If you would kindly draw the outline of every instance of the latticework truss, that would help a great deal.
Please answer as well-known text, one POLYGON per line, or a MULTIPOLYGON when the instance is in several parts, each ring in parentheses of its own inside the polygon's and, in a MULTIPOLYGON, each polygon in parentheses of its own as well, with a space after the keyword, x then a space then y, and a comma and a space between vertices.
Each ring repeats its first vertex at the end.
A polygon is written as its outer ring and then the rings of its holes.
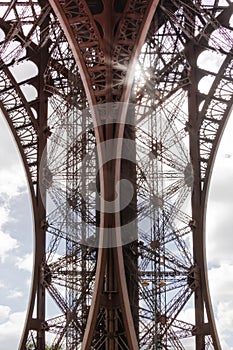
POLYGON ((46 343, 51 343, 52 349, 112 350, 193 349, 200 350, 221 349, 216 330, 209 292, 205 255, 205 214, 209 182, 218 145, 232 107, 232 46, 233 42, 231 20, 233 5, 232 1, 127 0, 0 1, 0 107, 11 129, 21 154, 31 192, 35 225, 35 245, 33 282, 27 317, 19 350, 32 349, 44 350, 46 343), (186 308, 193 309, 193 320, 186 320, 186 308))

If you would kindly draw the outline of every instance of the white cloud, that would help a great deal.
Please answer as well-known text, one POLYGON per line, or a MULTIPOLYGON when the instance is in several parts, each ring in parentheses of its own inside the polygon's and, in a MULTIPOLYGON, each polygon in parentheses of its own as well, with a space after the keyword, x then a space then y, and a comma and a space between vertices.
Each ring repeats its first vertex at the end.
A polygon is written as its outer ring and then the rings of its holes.
POLYGON ((8 295, 7 298, 10 299, 14 299, 21 298, 23 295, 24 294, 20 291, 16 289, 12 290, 10 290, 8 295))
POLYGON ((217 327, 219 331, 220 341, 221 345, 224 350, 233 350, 232 328, 233 324, 233 302, 220 302, 218 306, 217 305, 216 319, 217 327))
POLYGON ((233 285, 233 278, 232 280, 233 272, 233 265, 223 264, 216 268, 212 268, 209 272, 209 278, 210 292, 212 300, 214 306, 214 310, 215 314, 217 327, 219 334, 221 344, 224 350, 232 350, 233 348, 232 330, 233 322, 233 301, 232 297, 233 285))
MULTIPOLYGON (((0 206, 0 227, 9 220, 9 211, 6 205, 6 203, 3 203, 4 204, 0 206)), ((3 202, 3 200, 1 201, 3 202)))
POLYGON ((0 148, 0 162, 1 166, 0 175, 0 193, 4 193, 10 196, 15 195, 25 182, 25 176, 22 164, 17 147, 10 132, 6 122, 2 116, 0 110, 0 134, 1 144, 5 146, 0 148))
POLYGON ((229 302, 220 302, 218 306, 218 319, 219 319, 222 326, 222 330, 223 332, 232 331, 233 319, 233 302, 231 301, 229 302))
POLYGON ((229 264, 233 263, 232 252, 233 241, 232 222, 232 218, 233 206, 227 206, 225 207, 223 203, 212 205, 209 211, 208 219, 207 232, 207 257, 208 263, 210 267, 214 265, 217 266, 225 263, 229 264))
POLYGON ((1 230, 0 232, 0 243, 1 241, 0 248, 0 262, 4 263, 6 259, 10 254, 12 251, 19 247, 19 245, 16 239, 12 238, 8 233, 3 233, 1 230))
POLYGON ((0 323, 4 322, 9 316, 11 310, 9 306, 1 305, 0 306, 0 323))
POLYGON ((5 286, 4 282, 0 280, 0 288, 5 288, 5 286))
POLYGON ((222 349, 227 350, 233 350, 233 346, 229 346, 229 344, 228 344, 223 340, 221 340, 221 345, 222 349))
MULTIPOLYGON (((25 318, 25 312, 20 312, 10 313, 9 307, 8 309, 8 313, 5 318, 5 322, 1 323, 0 326, 0 350, 13 349, 17 349, 23 329, 25 318)), ((1 306, 0 309, 1 311, 1 306)))
POLYGON ((26 254, 22 257, 18 257, 17 259, 16 266, 20 269, 22 269, 30 272, 32 271, 33 263, 33 255, 32 253, 30 254, 26 254))
POLYGON ((223 264, 219 267, 210 269, 208 274, 210 287, 212 298, 214 301, 216 305, 224 300, 225 302, 232 301, 233 304, 232 294, 233 288, 233 278, 232 280, 233 272, 233 265, 225 264, 223 264))
POLYGON ((27 279, 25 283, 27 287, 28 285, 30 287, 32 283, 32 280, 31 279, 27 279))
POLYGON ((25 185, 25 176, 23 172, 22 171, 12 168, 14 169, 5 169, 1 170, 0 175, 0 192, 6 194, 11 197, 16 195, 20 192, 19 191, 22 186, 22 184, 25 185), (16 170, 17 170, 17 177, 16 174, 16 170))

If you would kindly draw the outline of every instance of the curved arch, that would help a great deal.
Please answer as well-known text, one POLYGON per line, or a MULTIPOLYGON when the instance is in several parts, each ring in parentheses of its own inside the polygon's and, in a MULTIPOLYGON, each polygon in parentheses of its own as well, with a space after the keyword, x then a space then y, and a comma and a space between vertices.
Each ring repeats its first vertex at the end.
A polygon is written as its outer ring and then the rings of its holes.
MULTIPOLYGON (((33 215, 34 221, 34 239, 35 241, 36 227, 38 226, 37 219, 38 218, 37 211, 36 197, 33 183, 30 170, 28 164, 27 160, 20 138, 17 134, 12 122, 6 109, 2 103, 1 101, 0 103, 0 107, 2 111, 15 141, 20 154, 25 171, 28 184, 30 193, 30 197, 32 202, 33 215)), ((31 318, 33 313, 33 306, 36 296, 35 284, 38 278, 38 275, 36 271, 35 260, 35 253, 34 256, 34 268, 32 272, 32 276, 33 276, 31 284, 31 290, 29 298, 29 306, 27 314, 27 320, 31 318)), ((26 343, 26 339, 25 338, 24 343, 26 343)), ((27 328, 27 325, 24 326, 27 328)), ((25 330, 23 333, 25 334, 25 330)))
POLYGON ((39 132, 38 122, 33 113, 28 102, 14 77, 7 66, 2 61, 2 66, 1 75, 3 87, 1 90, 0 105, 11 132, 18 148, 26 174, 32 205, 34 224, 34 264, 32 274, 32 282, 26 321, 20 347, 24 349, 27 339, 29 329, 33 328, 33 314, 36 297, 38 280, 39 280, 39 270, 40 258, 45 245, 41 242, 44 238, 40 231, 44 229, 41 226, 41 214, 40 195, 38 185, 38 160, 39 154, 38 152, 39 142, 42 142, 40 147, 44 147, 46 140, 46 134, 39 132))
MULTIPOLYGON (((75 109, 78 104, 76 99, 78 95, 74 83, 84 95, 85 93, 81 82, 77 82, 77 66, 81 67, 81 73, 89 99, 90 106, 94 110, 94 105, 114 101, 128 102, 133 62, 145 40, 145 35, 154 13, 157 8, 157 0, 133 0, 123 1, 122 11, 115 10, 117 14, 113 21, 113 31, 116 38, 112 52, 113 63, 109 58, 109 45, 103 45, 103 36, 111 37, 108 30, 111 21, 103 22, 109 13, 114 2, 107 0, 101 0, 104 5, 98 14, 92 6, 87 6, 88 2, 80 0, 63 2, 56 0, 50 0, 54 4, 67 4, 67 12, 62 19, 62 25, 51 11, 47 2, 44 8, 36 2, 25 3, 19 3, 17 8, 17 1, 11 2, 7 10, 6 19, 11 11, 15 13, 15 17, 19 16, 22 7, 35 9, 37 5, 37 10, 32 12, 35 16, 32 21, 34 22, 28 35, 24 35, 22 19, 18 22, 16 17, 11 21, 0 19, 0 27, 4 30, 7 37, 5 43, 15 41, 20 43, 26 52, 26 57, 35 61, 39 66, 39 61, 43 61, 41 65, 42 72, 31 82, 35 86, 40 85, 40 98, 30 104, 24 97, 18 83, 13 80, 8 68, 3 63, 3 71, 9 81, 9 85, 3 88, 6 98, 3 102, 4 115, 9 121, 24 162, 26 167, 27 175, 30 180, 35 207, 34 217, 36 221, 37 239, 43 239, 51 233, 41 226, 41 220, 44 213, 41 209, 42 205, 38 188, 38 161, 47 136, 43 127, 45 111, 43 104, 49 94, 58 94, 69 105, 68 109, 60 108, 61 112, 69 110, 70 105, 75 109), (71 47, 76 51, 76 68, 70 72, 68 67, 75 66, 74 56, 67 54, 68 41, 72 43, 71 47), (42 58, 44 45, 50 40, 51 49, 46 57, 42 58), (76 80, 67 88, 66 82, 73 72, 76 80), (64 36, 61 32, 61 26, 68 31, 67 39, 64 45, 64 36), (33 120, 32 106, 36 106, 37 115, 33 120), (34 37, 35 32, 42 42, 35 44, 34 37), (12 115, 13 111, 19 111, 19 115, 12 115), (59 46, 58 41, 62 37, 63 43, 59 46), (50 14, 50 22, 44 19, 50 14), (36 193, 32 187, 37 184, 36 193), (145 9, 149 3, 152 8, 145 9), (66 68, 65 79, 65 85, 63 79, 66 68), (111 4, 107 10, 107 4, 111 4), (95 23, 100 23, 98 27, 95 23), (40 209, 36 206, 40 205, 40 209)), ((159 2, 158 12, 155 17, 151 32, 148 41, 152 40, 157 34, 161 37, 160 57, 164 64, 162 68, 155 60, 159 68, 152 70, 155 78, 147 82, 151 89, 150 97, 146 85, 141 97, 142 100, 144 91, 147 95, 147 103, 151 97, 156 100, 156 113, 162 103, 173 103, 168 99, 173 95, 175 100, 181 87, 186 94, 190 84, 189 75, 189 68, 185 57, 186 51, 189 47, 188 41, 196 47, 196 56, 211 45, 207 40, 217 27, 227 25, 232 5, 227 8, 217 6, 221 3, 217 1, 206 11, 205 5, 199 13, 200 2, 187 2, 176 0, 159 2), (199 25, 203 28, 196 37, 195 23, 192 19, 196 16, 200 20, 199 25), (154 84, 165 91, 158 97, 153 89, 154 84), (172 52, 163 43, 170 40, 172 52), (162 33, 161 28, 164 24, 168 24, 162 33), (165 56, 163 57, 163 48, 165 48, 165 56), (167 58, 171 54, 171 59, 167 58)), ((195 126, 196 137, 195 142, 198 149, 201 153, 197 163, 197 172, 201 171, 201 177, 198 176, 203 186, 200 191, 199 182, 196 188, 201 198, 197 204, 201 204, 205 214, 208 189, 214 160, 224 127, 229 114, 231 101, 219 103, 219 96, 215 95, 216 90, 221 91, 221 74, 225 75, 229 62, 226 61, 212 85, 209 96, 201 94, 193 89, 192 92, 198 94, 198 98, 193 102, 193 109, 199 106, 202 100, 202 108, 198 110, 197 114, 200 118, 195 126), (210 113, 218 104, 220 109, 217 119, 210 113)), ((46 331, 53 327, 52 321, 44 322, 44 298, 40 305, 41 309, 40 315, 34 318, 32 312, 35 302, 35 294, 39 291, 51 293, 53 285, 42 276, 44 267, 47 262, 41 267, 37 261, 38 270, 34 276, 34 295, 29 307, 29 314, 21 345, 21 349, 25 348, 28 332, 33 330, 37 331, 38 338, 43 337, 46 331)), ((202 301, 205 305, 210 323, 206 327, 203 339, 210 331, 215 349, 220 348, 215 332, 210 301, 208 294, 207 273, 205 262, 205 248, 203 235, 200 247, 202 261, 200 265, 204 272, 201 276, 204 287, 201 295, 202 301)), ((95 135, 98 143, 104 142, 106 138, 104 132, 108 133, 107 139, 113 136, 117 139, 122 139, 124 132, 127 106, 124 106, 120 114, 120 123, 105 130, 100 120, 98 113, 93 113, 93 120, 96 125, 95 135)), ((117 283, 125 293, 124 297, 121 296, 114 301, 123 309, 126 305, 128 309, 123 312, 128 313, 129 307, 125 277, 125 267, 121 248, 117 248, 112 255, 117 263, 113 266, 117 275, 120 269, 123 273, 117 283), (121 299, 126 300, 125 306, 121 299)), ((75 314, 74 310, 66 305, 66 299, 60 308, 62 312, 63 322, 63 328, 56 343, 60 343, 63 336, 65 337, 68 323, 74 321, 79 311, 75 314)), ((97 277, 100 276, 95 292, 97 296, 101 290, 101 284, 103 277, 106 259, 106 252, 100 249, 98 257, 94 258, 97 263, 97 277)), ((185 285, 190 296, 198 285, 191 274, 196 274, 196 269, 190 272, 186 265, 185 276, 192 281, 185 285)), ((152 255, 159 251, 159 242, 154 241, 152 245, 138 248, 142 253, 145 248, 145 254, 152 255)), ((90 332, 85 334, 86 339, 93 333, 93 327, 98 311, 97 306, 92 308, 89 314, 92 319, 92 326, 88 325, 90 332)), ((79 345, 82 340, 87 317, 87 310, 80 312, 83 316, 82 327, 78 328, 79 345)), ((173 323, 179 325, 179 320, 176 320, 178 299, 174 298, 172 308, 173 323)), ((196 67, 195 78, 196 87, 200 77, 204 76, 209 73, 196 67)), ((119 179, 121 175, 121 161, 118 161, 114 170, 115 179, 119 179)), ((44 242, 38 240, 37 244, 40 251, 40 258, 44 254, 43 250, 45 246, 44 242)), ((199 233, 203 234, 204 220, 203 216, 199 212, 198 216, 201 228, 199 233)), ((100 177, 102 192, 105 188, 106 177, 102 171, 100 177)), ((164 322, 164 333, 167 331, 172 321, 168 321, 166 326, 166 317, 161 317, 161 323, 164 322)), ((180 112, 169 112, 168 116, 173 121, 180 112)), ((44 342, 37 338, 37 347, 43 350, 44 342)), ((87 104, 85 99, 80 98, 81 106, 79 112, 87 104)), ((189 216, 184 218, 187 225, 184 231, 190 230, 189 223, 189 216)), ((88 284, 83 284, 78 292, 85 294, 84 290, 88 284)), ((193 335, 191 325, 186 325, 190 336, 193 335)), ((62 259, 63 265, 71 257, 66 255, 62 259)), ((59 308, 59 294, 53 296, 59 308)), ((82 303, 85 303, 92 293, 93 288, 87 297, 83 298, 82 303)), ((82 279, 72 280, 74 290, 76 281, 83 283, 82 279)), ((126 329, 130 338, 135 339, 135 335, 126 329)), ((65 232, 63 232, 63 236, 68 246, 69 242, 65 232)), ((177 236, 172 232, 177 240, 183 235, 177 231, 177 236)), ((118 150, 120 155, 122 146, 121 141, 118 144, 118 150)), ((140 291, 140 277, 135 283, 140 291)), ((128 316, 128 328, 132 326, 131 320, 128 316)), ((173 107, 181 108, 177 100, 173 107)), ((182 120, 182 125, 187 121, 187 114, 182 120)), ((148 296, 144 289, 143 293, 144 301, 148 296)), ((152 151, 158 155, 158 150, 152 147, 152 151)), ((148 147, 152 146, 148 134, 148 147)), ((189 132, 188 124, 183 133, 189 132)), ((77 288, 72 296, 75 301, 77 288)), ((78 268, 77 260, 72 267, 78 268)), ((95 300, 100 304, 100 299, 98 295, 95 300)), ((150 336, 153 332, 152 327, 148 332, 150 336)), ((91 341, 85 340, 88 348, 91 341)), ((184 295, 179 294, 177 298, 182 296, 184 302, 184 295)), ((96 270, 93 264, 91 272, 96 270)), ((179 339, 175 339, 179 348, 179 343, 179 339)), ((84 255, 80 255, 81 259, 85 260, 84 255)), ((90 132, 94 137, 93 128, 90 132)), ((55 268, 51 273, 58 272, 55 268)), ((137 346, 130 344, 132 349, 137 346)), ((62 264, 57 268, 62 270, 62 264)), ((62 323, 57 322, 57 328, 62 323)), ((199 332, 202 326, 202 322, 199 326, 199 332)), ((101 224, 105 225, 102 217, 101 224)), ((72 252, 67 249, 66 254, 72 252)), ((120 221, 119 214, 116 220, 120 221)), ((63 284, 67 283, 64 277, 63 284)), ((102 157, 101 151, 98 157, 102 157)), ((169 209, 166 215, 170 215, 169 209)), ((155 277, 153 284, 157 282, 155 277)), ((155 320, 154 324, 160 321, 155 320)), ((75 160, 76 152, 73 156, 75 160)))
MULTIPOLYGON (((31 35, 25 36, 22 27, 21 19, 14 25, 5 19, 11 11, 17 17, 18 12, 16 2, 9 4, 9 9, 5 9, 2 14, 4 16, 0 20, 0 26, 5 34, 5 42, 1 42, 1 56, 0 87, 1 93, 0 97, 2 110, 18 147, 26 174, 29 188, 32 205, 34 224, 34 268, 32 272, 32 281, 26 320, 24 330, 21 339, 20 349, 25 349, 28 336, 29 329, 39 328, 35 321, 33 324, 33 314, 39 278, 39 266, 40 262, 37 255, 42 255, 44 244, 42 241, 44 237, 41 228, 41 217, 39 216, 40 208, 40 203, 38 191, 38 163, 40 144, 41 140, 44 147, 44 140, 46 140, 46 135, 43 131, 43 126, 39 126, 39 122, 30 107, 35 101, 28 102, 20 87, 20 83, 17 82, 10 70, 18 60, 27 60, 34 56, 36 62, 37 58, 36 52, 37 46, 31 38, 33 31, 36 30, 38 23, 34 24, 31 29, 31 35), (14 52, 8 49, 11 42, 18 43, 18 49, 14 52), (4 59, 5 55, 7 60, 7 65, 4 59), (27 54, 22 56, 22 52, 27 54)), ((39 15, 39 23, 44 16, 48 15, 48 5, 47 8, 47 13, 43 13, 39 14, 38 11, 31 11, 39 15)), ((32 83, 33 78, 29 78, 30 83, 32 83)), ((32 4, 31 8, 37 5, 32 4)), ((37 294, 37 301, 40 299, 37 294)))
POLYGON ((228 120, 230 116, 232 103, 233 101, 233 95, 230 103, 224 115, 224 117, 217 133, 213 146, 209 162, 209 165, 207 169, 207 180, 204 187, 203 192, 202 205, 201 209, 203 213, 203 231, 204 239, 203 237, 204 247, 204 254, 205 258, 204 260, 205 266, 204 270, 205 274, 205 285, 206 291, 205 289, 206 295, 205 297, 206 301, 206 308, 208 319, 212 320, 212 324, 214 328, 214 334, 215 345, 217 349, 221 349, 220 343, 217 335, 217 331, 216 327, 214 314, 211 301, 211 292, 209 287, 207 267, 206 246, 206 218, 207 214, 208 200, 213 169, 215 164, 215 160, 217 155, 219 146, 228 120))
MULTIPOLYGON (((218 337, 215 323, 213 310, 211 302, 211 294, 209 288, 207 265, 206 248, 206 217, 208 202, 208 197, 211 179, 216 157, 223 133, 232 109, 233 95, 231 97, 229 92, 228 99, 222 101, 224 104, 224 108, 220 109, 217 121, 216 133, 214 139, 206 140, 206 142, 210 142, 211 144, 207 159, 203 161, 207 163, 203 173, 203 186, 202 195, 201 210, 203 214, 203 253, 204 257, 203 262, 203 270, 205 283, 205 287, 204 291, 205 293, 206 309, 208 318, 211 322, 213 327, 213 338, 216 348, 219 349, 221 348, 218 337)), ((222 79, 224 79, 224 75, 227 70, 229 71, 232 63, 232 55, 228 54, 220 67, 219 72, 214 81, 211 87, 210 93, 206 99, 200 114, 202 122, 200 129, 201 133, 207 115, 207 120, 211 121, 210 117, 209 108, 211 111, 211 106, 215 98, 215 93, 220 85, 220 89, 221 87, 222 79)), ((218 99, 214 102, 218 104, 222 103, 218 99)), ((200 145, 201 150, 203 145, 200 145)), ((202 164, 203 160, 200 161, 202 164)))

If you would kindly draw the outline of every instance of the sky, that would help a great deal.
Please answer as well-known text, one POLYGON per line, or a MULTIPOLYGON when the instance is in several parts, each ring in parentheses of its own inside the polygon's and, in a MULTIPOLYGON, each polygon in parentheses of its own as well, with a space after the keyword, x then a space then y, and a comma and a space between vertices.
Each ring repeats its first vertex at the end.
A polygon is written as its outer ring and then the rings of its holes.
POLYGON ((219 148, 211 183, 207 214, 207 254, 209 270, 209 284, 219 333, 223 350, 233 350, 233 256, 232 252, 233 248, 233 161, 233 141, 232 137, 233 131, 233 115, 232 115, 225 130, 223 138, 219 148))
MULTIPOLYGON (((0 350, 17 349, 25 318, 30 288, 33 245, 33 230, 31 206, 26 180, 17 149, 4 119, 0 115, 0 241, 0 350)), ((233 350, 233 256, 232 252, 233 244, 233 224, 232 220, 233 206, 233 141, 232 137, 233 127, 233 115, 228 123, 219 149, 212 177, 207 214, 207 253, 209 272, 209 282, 217 326, 223 350, 233 350)))
MULTIPOLYGON (((0 249, 0 350, 17 350, 24 323, 30 290, 33 249, 33 222, 31 210, 31 204, 26 179, 17 149, 3 117, 0 113, 0 249)), ((207 230, 206 234, 207 256, 209 272, 209 284, 218 331, 223 350, 233 350, 233 224, 233 115, 232 115, 226 128, 217 156, 212 178, 209 196, 207 215, 207 230)), ((25 70, 20 69, 14 74, 18 74, 18 80, 25 78, 25 70), (23 70, 24 76, 19 77, 23 70)), ((193 310, 187 308, 186 315, 188 320, 193 310)), ((213 54, 212 60, 216 58, 215 66, 218 60, 213 54)), ((205 61, 204 55, 201 60, 205 61)))
POLYGON ((22 329, 25 317, 25 311, 27 307, 30 287, 32 260, 32 248, 33 244, 31 206, 24 171, 15 145, 5 122, 1 115, 0 120, 0 218, 0 317, 0 350, 12 349, 16 349, 22 329))

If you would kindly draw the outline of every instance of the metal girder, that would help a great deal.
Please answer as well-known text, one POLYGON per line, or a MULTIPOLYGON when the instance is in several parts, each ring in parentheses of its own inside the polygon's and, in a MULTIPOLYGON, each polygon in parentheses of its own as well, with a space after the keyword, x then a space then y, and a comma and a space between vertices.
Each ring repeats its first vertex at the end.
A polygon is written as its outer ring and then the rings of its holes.
MULTIPOLYGON (((158 2, 158 1, 133 1, 125 1, 122 13, 117 12, 114 8, 111 2, 99 1, 102 5, 102 11, 92 14, 90 9, 87 3, 80 1, 74 3, 68 1, 64 3, 57 1, 51 1, 50 3, 57 16, 68 39, 79 68, 89 101, 92 104, 122 100, 122 90, 123 86, 130 85, 129 75, 130 67, 135 59, 135 54, 138 55, 140 51, 136 49, 142 47, 142 45, 158 2)), ((124 103, 127 100, 123 98, 124 103)))
MULTIPOLYGON (((54 334, 53 347, 58 348, 63 344, 67 350, 80 347, 84 349, 166 349, 169 345, 176 349, 185 349, 183 338, 196 337, 196 349, 220 349, 212 313, 208 289, 204 250, 204 218, 208 186, 215 155, 232 103, 231 67, 232 53, 229 45, 231 41, 229 22, 233 4, 222 6, 218 0, 211 6, 204 2, 182 1, 117 0, 113 1, 50 1, 53 11, 47 1, 16 1, 8 3, 0 2, 3 9, 0 27, 5 34, 1 44, 1 107, 20 149, 31 187, 36 225, 36 266, 28 317, 20 349, 31 347, 44 350, 46 333, 54 334), (107 222, 111 227, 113 218, 93 210, 98 193, 111 192, 122 174, 121 163, 132 172, 131 180, 135 181, 135 195, 137 202, 132 201, 129 212, 137 217, 137 240, 126 245, 108 249, 97 247, 99 226, 103 229, 107 222), (115 138, 122 150, 121 138, 136 140, 135 158, 137 163, 134 168, 124 160, 118 161, 109 170, 96 175, 96 145, 115 138), (129 101, 134 105, 135 127, 128 126, 127 104, 118 110, 120 124, 106 126, 101 119, 99 110, 94 106, 129 101), (216 51, 225 57, 217 73, 198 67, 197 60, 204 50, 216 51), (26 60, 34 62, 40 71, 34 77, 18 82, 13 73, 14 66, 26 60), (195 309, 196 317, 195 324, 190 325, 179 319, 181 312, 194 294, 196 302, 195 309), (21 89, 24 83, 35 86, 39 97, 29 103, 21 89), (51 211, 45 210, 39 187, 41 181, 55 209, 51 211), (208 93, 201 93, 198 86, 201 79, 210 74, 214 77, 208 93), (47 316, 45 308, 45 293, 54 305, 56 317, 47 316), (183 207, 191 190, 193 194, 191 215, 183 207), (68 147, 64 130, 75 142, 68 147), (189 241, 193 231, 194 252, 190 252, 189 241), (190 146, 186 152, 184 144, 190 138, 190 146), (47 160, 43 150, 48 140, 47 160), (188 94, 189 111, 184 109, 188 94), (89 169, 83 169, 84 162, 89 162, 89 169), (208 321, 204 322, 204 310, 206 310, 208 321), (90 111, 82 116, 89 103, 90 111), (15 48, 10 46, 14 42, 20 44, 15 48), (93 184, 97 186, 96 194, 92 189, 93 184), (83 199, 84 188, 88 195, 83 199), (47 166, 41 167, 41 160, 47 166), (38 116, 32 113, 35 108, 38 116), (32 183, 37 187, 35 192, 32 183)), ((115 213, 115 225, 125 218, 115 213)), ((99 160, 107 151, 103 147, 98 154, 99 160)))
POLYGON ((24 165, 27 170, 28 179, 32 181, 33 184, 36 179, 37 167, 37 155, 38 123, 31 110, 30 106, 9 69, 2 62, 1 66, 0 89, 1 96, 0 100, 1 104, 1 108, 10 126, 22 155, 24 161, 24 165))
POLYGON ((219 142, 231 110, 232 106, 232 82, 228 79, 231 79, 232 64, 233 60, 232 56, 230 53, 225 59, 220 69, 220 74, 216 76, 209 92, 209 95, 205 97, 205 101, 200 113, 200 147, 201 167, 202 181, 205 182, 207 187, 213 165, 219 142))

